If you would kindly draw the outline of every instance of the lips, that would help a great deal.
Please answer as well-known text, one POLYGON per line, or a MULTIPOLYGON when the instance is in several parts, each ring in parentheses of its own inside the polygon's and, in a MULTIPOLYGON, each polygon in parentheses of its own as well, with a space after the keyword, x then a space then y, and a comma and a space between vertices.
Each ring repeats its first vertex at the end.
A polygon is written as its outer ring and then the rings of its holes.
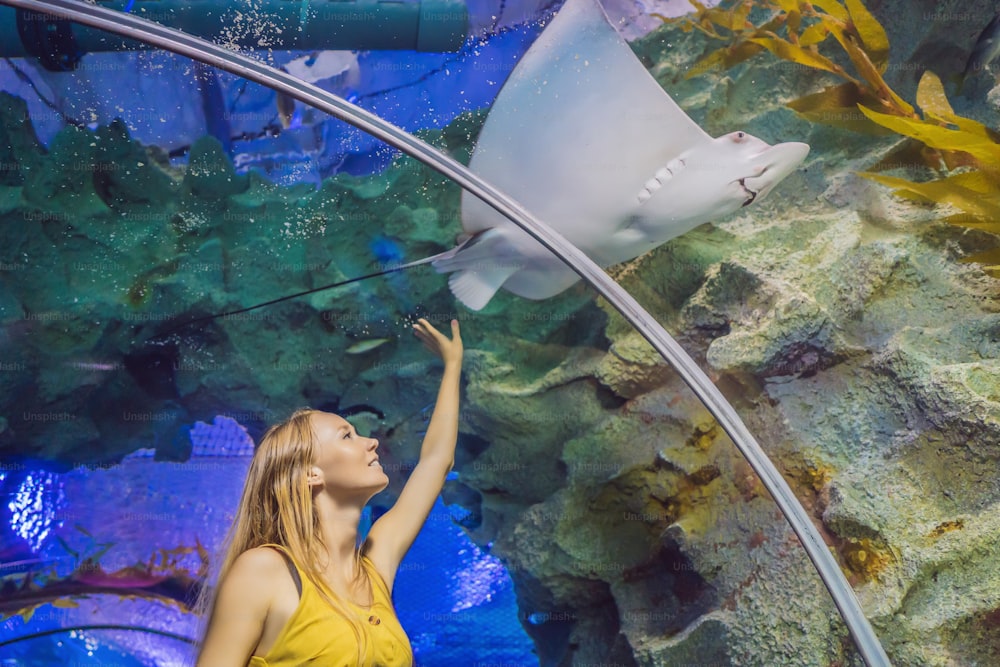
POLYGON ((368 466, 370 467, 374 465, 379 465, 377 466, 381 467, 378 457, 377 457, 370 462, 369 462, 368 466))

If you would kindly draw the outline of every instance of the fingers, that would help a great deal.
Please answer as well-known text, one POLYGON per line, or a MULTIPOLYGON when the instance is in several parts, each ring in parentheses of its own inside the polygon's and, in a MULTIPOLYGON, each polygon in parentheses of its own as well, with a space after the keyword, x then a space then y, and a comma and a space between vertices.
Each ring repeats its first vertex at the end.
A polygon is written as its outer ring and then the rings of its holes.
POLYGON ((440 349, 441 347, 456 344, 461 345, 460 327, 457 319, 451 319, 451 328, 452 338, 450 339, 431 324, 424 318, 420 318, 413 325, 414 334, 423 341, 426 345, 440 349))
POLYGON ((413 326, 414 333, 422 339, 434 340, 436 337, 442 335, 426 320, 421 317, 413 326))
POLYGON ((435 327, 431 324, 424 318, 419 318, 414 325, 415 328, 419 327, 429 332, 439 333, 435 327))
POLYGON ((421 318, 418 322, 413 325, 413 330, 416 337, 421 340, 425 348, 436 354, 440 354, 440 343, 438 339, 443 337, 433 326, 428 323, 425 319, 421 318))
MULTIPOLYGON (((422 331, 418 326, 428 335, 432 336, 435 338, 441 338, 447 340, 447 337, 431 324, 424 318, 419 318, 413 326, 416 331, 422 331)), ((451 322, 451 327, 453 335, 458 332, 458 321, 454 319, 451 322)))

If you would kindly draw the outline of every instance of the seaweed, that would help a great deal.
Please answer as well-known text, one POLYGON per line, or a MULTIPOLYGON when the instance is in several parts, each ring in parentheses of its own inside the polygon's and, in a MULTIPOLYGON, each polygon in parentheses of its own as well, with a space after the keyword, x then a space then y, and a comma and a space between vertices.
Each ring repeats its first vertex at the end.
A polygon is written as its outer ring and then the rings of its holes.
POLYGON ((884 113, 906 116, 914 116, 914 108, 892 90, 881 75, 888 69, 889 41, 884 29, 859 0, 800 2, 796 0, 741 0, 708 9, 695 0, 689 0, 696 10, 694 14, 676 19, 660 18, 666 22, 676 23, 684 31, 699 30, 712 38, 730 42, 727 46, 712 51, 700 59, 687 74, 688 78, 718 67, 729 68, 765 51, 787 61, 826 72, 843 79, 842 83, 793 101, 788 105, 808 120, 880 134, 884 131, 878 124, 858 115, 857 104, 864 103, 884 113), (818 47, 832 35, 845 52, 854 70, 853 74, 820 51, 818 47), (749 20, 751 12, 761 9, 774 12, 769 19, 758 27, 749 20))
MULTIPOLYGON (((786 103, 804 119, 858 132, 886 135, 894 133, 908 139, 895 151, 936 172, 938 179, 921 182, 876 173, 894 165, 885 159, 859 175, 891 188, 896 196, 919 203, 947 204, 962 212, 943 218, 944 222, 1000 235, 1000 174, 994 165, 1000 164, 1000 134, 977 121, 954 113, 938 75, 925 70, 919 82, 915 101, 922 113, 891 89, 882 76, 889 66, 889 40, 883 27, 860 0, 740 0, 709 8, 691 0, 695 13, 675 20, 659 16, 662 21, 677 24, 683 31, 699 30, 711 38, 728 42, 726 46, 710 51, 693 66, 687 78, 718 68, 730 68, 766 51, 781 59, 843 78, 842 82, 786 103), (832 36, 847 57, 852 72, 819 50, 832 36), (749 19, 762 11, 771 13, 758 27, 749 19)), ((966 262, 980 262, 988 274, 1000 278, 1000 247, 962 259, 966 262)))

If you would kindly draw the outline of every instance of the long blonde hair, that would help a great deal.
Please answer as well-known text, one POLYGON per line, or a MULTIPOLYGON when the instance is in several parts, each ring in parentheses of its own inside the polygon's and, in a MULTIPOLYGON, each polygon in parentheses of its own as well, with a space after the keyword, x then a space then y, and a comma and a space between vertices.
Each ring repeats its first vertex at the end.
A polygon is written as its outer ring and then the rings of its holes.
MULTIPOLYGON (((229 572, 238 556, 250 549, 269 543, 282 545, 289 551, 293 560, 315 586, 324 600, 348 622, 358 642, 358 665, 363 664, 367 640, 365 627, 347 603, 326 584, 319 567, 320 555, 328 553, 320 528, 320 520, 307 478, 309 469, 316 461, 316 437, 311 424, 311 415, 317 411, 305 407, 296 411, 287 419, 272 426, 266 431, 254 453, 233 523, 220 551, 223 555, 216 578, 207 577, 194 606, 199 619, 199 646, 203 640, 216 601, 218 585, 229 572)), ((373 600, 371 580, 362 564, 360 548, 356 545, 354 555, 356 576, 363 579, 369 595, 373 600)))

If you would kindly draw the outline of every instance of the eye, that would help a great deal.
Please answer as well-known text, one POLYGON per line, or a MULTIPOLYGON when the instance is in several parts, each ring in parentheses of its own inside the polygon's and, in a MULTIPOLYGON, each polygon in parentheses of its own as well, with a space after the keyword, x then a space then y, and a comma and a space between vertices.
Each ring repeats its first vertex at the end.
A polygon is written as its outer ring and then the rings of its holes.
POLYGON ((741 131, 738 131, 734 133, 734 139, 736 142, 740 142, 744 140, 747 136, 745 132, 741 131))

